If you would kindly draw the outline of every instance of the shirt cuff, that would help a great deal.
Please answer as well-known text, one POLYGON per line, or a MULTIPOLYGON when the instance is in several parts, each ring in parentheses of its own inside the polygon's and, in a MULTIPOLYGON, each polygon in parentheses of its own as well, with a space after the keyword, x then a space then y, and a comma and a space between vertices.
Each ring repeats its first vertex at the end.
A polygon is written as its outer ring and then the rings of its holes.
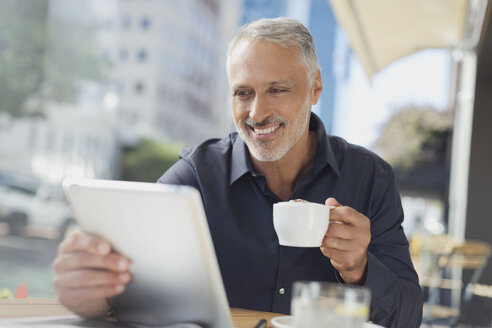
POLYGON ((395 300, 400 294, 397 276, 371 253, 367 252, 368 257, 366 277, 365 283, 362 285, 371 289, 371 314, 374 314, 378 316, 383 316, 388 315, 393 312, 398 303, 395 300))

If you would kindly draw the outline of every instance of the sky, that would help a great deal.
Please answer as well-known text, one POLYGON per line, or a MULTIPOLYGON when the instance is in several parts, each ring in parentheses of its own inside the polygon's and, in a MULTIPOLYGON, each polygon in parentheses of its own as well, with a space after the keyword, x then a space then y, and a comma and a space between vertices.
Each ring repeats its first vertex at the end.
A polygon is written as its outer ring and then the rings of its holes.
POLYGON ((343 102, 335 115, 334 134, 342 137, 352 143, 371 148, 379 135, 380 128, 395 111, 406 105, 415 105, 430 106, 438 110, 444 110, 448 105, 449 95, 451 56, 448 50, 425 50, 401 59, 388 66, 374 76, 372 82, 369 81, 360 63, 356 57, 352 59, 350 83, 343 97, 343 102))
MULTIPOLYGON (((395 111, 409 105, 429 106, 438 110, 443 110, 448 107, 450 79, 451 55, 449 50, 430 49, 419 52, 396 61, 377 73, 370 83, 356 55, 352 55, 351 74, 348 85, 338 88, 333 129, 333 134, 340 136, 351 142, 371 149, 379 135, 381 127, 395 111)), ((287 16, 299 20, 309 26, 309 16, 310 0, 287 0, 287 16)), ((342 31, 339 36, 344 42, 348 42, 346 34, 342 31)), ((313 110, 317 110, 316 105, 313 110)))

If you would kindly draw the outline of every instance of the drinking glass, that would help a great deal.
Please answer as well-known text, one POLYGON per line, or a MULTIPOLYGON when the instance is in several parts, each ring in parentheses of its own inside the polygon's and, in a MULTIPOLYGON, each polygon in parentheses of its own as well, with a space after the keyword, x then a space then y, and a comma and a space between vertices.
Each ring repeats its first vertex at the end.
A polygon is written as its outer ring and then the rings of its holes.
POLYGON ((338 328, 361 328, 368 319, 370 304, 370 289, 363 287, 353 286, 324 282, 301 281, 294 283, 291 304, 291 310, 293 317, 293 328, 319 328, 323 327, 338 328))

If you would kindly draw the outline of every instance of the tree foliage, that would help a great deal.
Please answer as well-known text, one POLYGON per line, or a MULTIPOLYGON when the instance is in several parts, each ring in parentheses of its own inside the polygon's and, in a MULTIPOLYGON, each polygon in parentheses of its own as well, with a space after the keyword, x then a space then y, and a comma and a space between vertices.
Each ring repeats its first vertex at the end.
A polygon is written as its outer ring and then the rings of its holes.
POLYGON ((46 49, 46 28, 49 2, 45 0, 27 1, 12 1, 0 0, 0 111, 6 111, 16 118, 24 113, 24 104, 28 97, 38 91, 42 83, 44 70, 43 68, 46 49))
POLYGON ((148 139, 142 139, 137 147, 127 151, 123 154, 121 171, 123 180, 131 181, 154 182, 179 159, 178 155, 181 148, 177 145, 173 144, 164 144, 148 139))
POLYGON ((421 108, 413 106, 408 106, 395 113, 386 123, 382 128, 382 132, 375 144, 374 148, 391 164, 396 168, 403 170, 409 170, 421 163, 435 161, 438 157, 443 152, 446 145, 446 141, 452 128, 452 115, 449 111, 440 112, 431 108, 421 108))
POLYGON ((45 59, 45 79, 43 83, 42 93, 45 98, 57 101, 74 101, 78 95, 78 90, 81 83, 88 80, 101 82, 106 79, 104 73, 106 62, 98 51, 99 47, 96 40, 97 34, 102 25, 97 20, 93 12, 87 6, 87 2, 78 0, 58 0, 50 12, 48 28, 48 40, 47 55, 45 59))
POLYGON ((51 2, 47 0, 16 1, 12 0, 0 0, 0 112, 6 112, 14 117, 18 117, 35 112, 39 113, 42 109, 44 103, 48 101, 71 102, 76 100, 81 81, 88 80, 103 80, 103 62, 100 55, 96 53, 95 34, 98 25, 91 14, 89 8, 84 8, 84 1, 68 0, 51 2))

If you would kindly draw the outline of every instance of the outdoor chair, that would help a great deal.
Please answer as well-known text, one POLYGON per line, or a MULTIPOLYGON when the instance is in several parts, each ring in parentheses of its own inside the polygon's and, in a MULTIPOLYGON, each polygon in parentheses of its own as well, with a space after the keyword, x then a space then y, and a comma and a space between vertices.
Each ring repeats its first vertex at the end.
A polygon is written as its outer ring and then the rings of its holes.
POLYGON ((445 319, 450 326, 454 326, 459 322, 463 320, 463 314, 472 298, 474 291, 484 269, 488 263, 488 259, 491 253, 491 248, 490 244, 480 241, 469 240, 459 243, 446 243, 445 247, 435 250, 435 256, 437 273, 428 277, 425 276, 421 277, 421 285, 428 288, 428 295, 427 300, 424 306, 424 322, 429 323, 440 320, 445 319), (458 306, 451 306, 443 303, 450 300, 450 295, 452 290, 459 290, 460 301, 458 306), (466 285, 464 285, 462 279, 455 279, 451 273, 457 271, 459 275, 467 271, 471 273, 471 277, 466 285), (447 294, 447 298, 442 296, 447 294))

